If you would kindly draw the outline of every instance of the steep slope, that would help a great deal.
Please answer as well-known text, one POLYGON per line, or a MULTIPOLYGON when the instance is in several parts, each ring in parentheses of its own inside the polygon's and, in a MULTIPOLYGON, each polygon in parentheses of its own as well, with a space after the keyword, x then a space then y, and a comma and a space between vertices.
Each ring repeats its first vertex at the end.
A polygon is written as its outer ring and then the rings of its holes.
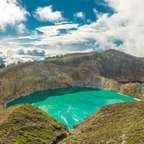
POLYGON ((107 51, 102 54, 102 62, 101 60, 104 70, 104 74, 101 74, 105 77, 106 77, 117 80, 117 81, 126 83, 127 82, 140 82, 140 83, 144 82, 144 73, 143 75, 144 69, 144 59, 135 57, 124 53, 111 50, 107 51))
MULTIPOLYGON (((22 63, 4 68, 0 70, 0 106, 3 107, 5 103, 17 97, 39 91, 55 88, 71 86, 79 86, 101 88, 105 88, 119 91, 122 93, 134 96, 144 100, 144 59, 135 57, 115 50, 110 50, 102 53, 83 53, 71 54, 49 58, 44 61, 38 62, 34 62, 22 63)), ((117 104, 106 107, 100 110, 88 118, 84 123, 77 127, 71 135, 61 143, 71 143, 90 144, 144 144, 143 130, 144 120, 144 104, 138 101, 137 103, 117 104)), ((39 144, 57 144, 67 136, 67 130, 46 114, 40 111, 40 110, 28 105, 23 105, 21 106, 17 106, 6 110, 1 108, 0 115, 0 143, 5 144, 32 144, 30 143, 39 144)))
POLYGON ((1 110, 0 113, 0 143, 3 144, 56 144, 61 140, 66 137, 67 133, 65 128, 61 125, 57 123, 54 119, 50 117, 45 113, 40 110, 29 105, 23 105, 21 106, 13 107, 7 110, 1 110))
POLYGON ((143 75, 144 69, 144 59, 132 56, 119 51, 113 50, 110 50, 100 53, 93 52, 89 53, 75 54, 71 54, 64 56, 56 58, 49 58, 48 61, 50 61, 55 64, 60 65, 63 67, 67 67, 70 66, 73 68, 77 67, 77 68, 83 72, 82 70, 90 74, 92 73, 95 74, 108 78, 113 79, 120 82, 130 82, 128 81, 135 82, 144 82, 144 73, 143 75))
POLYGON ((144 103, 136 102, 138 103, 132 103, 116 104, 108 106, 100 110, 85 120, 85 122, 77 127, 74 131, 67 139, 60 143, 63 144, 69 143, 72 144, 143 144, 144 142, 144 103))
POLYGON ((2 107, 7 101, 22 95, 27 95, 36 91, 46 90, 52 88, 71 86, 75 85, 80 86, 102 88, 107 88, 120 91, 121 85, 130 82, 135 83, 140 83, 140 89, 138 93, 131 93, 131 95, 135 95, 137 97, 143 97, 142 94, 144 90, 142 83, 144 82, 144 61, 142 58, 138 58, 118 51, 111 50, 101 53, 92 52, 90 53, 84 53, 70 54, 63 56, 48 58, 44 61, 40 62, 32 62, 10 66, 1 70, 0 73, 0 93, 1 91, 0 99, 0 103, 2 107))

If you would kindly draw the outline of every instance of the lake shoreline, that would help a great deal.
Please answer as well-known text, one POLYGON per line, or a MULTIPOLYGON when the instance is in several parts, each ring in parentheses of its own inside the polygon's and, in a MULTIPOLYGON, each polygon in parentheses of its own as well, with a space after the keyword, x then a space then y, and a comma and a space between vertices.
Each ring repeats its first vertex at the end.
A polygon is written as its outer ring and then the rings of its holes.
POLYGON ((32 94, 28 96, 22 96, 7 103, 6 107, 10 107, 15 105, 24 104, 30 104, 39 108, 46 112, 55 119, 62 124, 66 125, 69 130, 73 129, 73 125, 74 126, 83 122, 84 120, 98 109, 114 103, 132 102, 136 101, 136 99, 132 97, 124 95, 119 94, 119 93, 114 91, 97 89, 84 87, 66 87, 68 88, 53 89, 41 92, 37 92, 32 94), (69 112, 66 111, 70 110, 69 111, 69 112), (60 115, 58 114, 61 113, 60 115))

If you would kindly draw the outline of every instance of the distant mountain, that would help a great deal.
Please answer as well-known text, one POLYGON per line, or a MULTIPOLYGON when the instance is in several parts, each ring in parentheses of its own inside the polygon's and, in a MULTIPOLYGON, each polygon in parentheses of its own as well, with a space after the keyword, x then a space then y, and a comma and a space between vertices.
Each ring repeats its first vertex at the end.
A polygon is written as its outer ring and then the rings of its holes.
POLYGON ((0 102, 2 105, 6 102, 12 99, 22 95, 26 95, 32 93, 36 91, 46 90, 52 88, 71 86, 77 85, 78 86, 92 87, 101 88, 106 88, 121 91, 126 94, 138 97, 144 98, 143 94, 144 88, 144 59, 132 56, 118 51, 112 50, 108 50, 108 51, 100 53, 93 52, 89 53, 82 53, 68 54, 63 56, 59 56, 48 58, 44 61, 38 62, 32 62, 22 63, 15 65, 11 65, 5 68, 0 70, 0 85, 1 97, 0 102))

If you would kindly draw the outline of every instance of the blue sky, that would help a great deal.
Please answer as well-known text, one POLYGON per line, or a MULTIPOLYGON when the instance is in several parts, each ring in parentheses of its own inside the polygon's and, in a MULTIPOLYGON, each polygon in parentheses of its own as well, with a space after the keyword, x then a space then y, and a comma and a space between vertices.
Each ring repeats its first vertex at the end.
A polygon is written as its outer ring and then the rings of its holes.
MULTIPOLYGON (((28 13, 27 19, 24 23, 29 31, 33 31, 34 30, 38 27, 43 26, 54 25, 55 23, 48 21, 41 21, 35 18, 34 15, 35 10, 39 7, 41 7, 52 6, 52 10, 61 12, 63 17, 66 19, 66 22, 75 23, 77 23, 83 25, 87 23, 91 23, 95 21, 96 21, 97 17, 94 11, 95 8, 99 13, 107 13, 112 14, 112 10, 107 4, 106 6, 106 2, 102 0, 78 0, 40 0, 34 1, 36 0, 21 0, 19 3, 26 9, 29 14, 28 13), (85 16, 85 18, 84 19, 80 18, 76 18, 74 15, 79 12, 82 12, 85 16)), ((16 33, 15 29, 13 27, 9 26, 8 26, 6 30, 1 32, 0 34, 3 35, 15 35, 20 33, 16 33)))
POLYGON ((0 3, 0 56, 4 58, 7 63, 11 63, 20 61, 37 60, 42 59, 48 56, 76 52, 100 51, 110 49, 115 49, 119 50, 138 56, 144 56, 144 52, 142 48, 144 47, 143 36, 143 30, 144 18, 142 18, 143 9, 142 5, 144 4, 143 0, 126 0, 128 1, 122 0, 1 0, 0 3))

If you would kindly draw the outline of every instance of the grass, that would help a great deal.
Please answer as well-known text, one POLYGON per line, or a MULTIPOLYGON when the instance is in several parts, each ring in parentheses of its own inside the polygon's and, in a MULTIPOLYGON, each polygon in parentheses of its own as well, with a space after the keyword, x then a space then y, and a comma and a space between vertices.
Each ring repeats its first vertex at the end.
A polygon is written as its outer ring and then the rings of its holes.
POLYGON ((78 144, 76 143, 80 142, 80 144, 120 144, 124 143, 129 144, 143 144, 144 142, 144 103, 140 102, 136 102, 134 103, 114 104, 106 107, 100 110, 91 116, 87 119, 86 119, 84 123, 78 126, 70 136, 62 142, 61 143, 61 144, 65 144, 69 141, 73 144, 78 144))
POLYGON ((4 114, 0 115, 0 118, 3 117, 3 119, 0 123, 0 143, 9 144, 34 144, 32 143, 39 144, 51 144, 59 139, 59 137, 63 138, 66 137, 67 129, 66 131, 65 127, 58 123, 52 118, 48 116, 45 112, 43 112, 37 108, 33 107, 29 105, 19 105, 21 106, 17 106, 9 108, 6 110, 2 110, 4 114))

